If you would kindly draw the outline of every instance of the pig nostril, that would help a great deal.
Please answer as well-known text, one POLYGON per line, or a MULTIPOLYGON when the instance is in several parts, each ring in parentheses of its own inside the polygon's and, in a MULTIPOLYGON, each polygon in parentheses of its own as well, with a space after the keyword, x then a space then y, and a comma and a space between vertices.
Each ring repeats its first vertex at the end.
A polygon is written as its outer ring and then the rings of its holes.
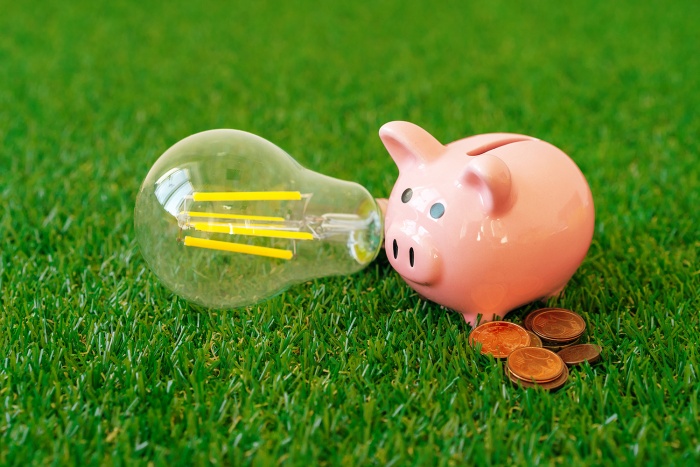
POLYGON ((393 255, 396 260, 398 256, 398 245, 396 240, 394 238, 393 243, 393 255))
POLYGON ((413 267, 414 265, 414 249, 411 247, 409 251, 409 258, 410 266, 413 267))

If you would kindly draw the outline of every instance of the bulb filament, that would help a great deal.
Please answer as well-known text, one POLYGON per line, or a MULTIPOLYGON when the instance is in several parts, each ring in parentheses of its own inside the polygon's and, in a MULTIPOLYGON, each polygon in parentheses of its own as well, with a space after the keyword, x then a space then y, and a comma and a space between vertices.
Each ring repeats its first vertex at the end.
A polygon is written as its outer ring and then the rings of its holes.
MULTIPOLYGON (((181 239, 185 246, 261 256, 289 260, 293 258, 296 251, 296 241, 323 240, 337 239, 343 241, 348 233, 357 230, 366 229, 372 220, 362 219, 354 214, 330 213, 322 215, 305 215, 307 206, 312 195, 294 191, 278 191, 271 192, 196 192, 187 197, 178 218, 181 231, 190 230, 203 233, 291 240, 291 249, 265 247, 247 244, 197 237, 189 235, 181 239), (287 217, 210 212, 199 210, 187 211, 188 202, 197 203, 248 202, 251 201, 277 201, 286 202, 303 201, 303 206, 287 205, 287 217)), ((223 209, 230 210, 232 206, 224 205, 223 209)))

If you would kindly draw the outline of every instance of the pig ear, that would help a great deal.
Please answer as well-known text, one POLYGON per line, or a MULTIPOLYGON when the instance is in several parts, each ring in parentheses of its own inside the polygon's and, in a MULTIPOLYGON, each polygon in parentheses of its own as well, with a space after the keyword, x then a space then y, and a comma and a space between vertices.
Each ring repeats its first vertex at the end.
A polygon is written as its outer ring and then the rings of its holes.
POLYGON ((445 147, 429 133, 420 127, 409 122, 401 121, 395 121, 384 124, 379 131, 379 135, 387 150, 398 167, 400 172, 422 162, 428 162, 437 158, 444 152, 445 147))
POLYGON ((491 154, 481 154, 483 155, 473 157, 461 176, 461 181, 466 184, 475 188, 479 194, 481 199, 484 211, 488 214, 499 214, 508 210, 512 205, 511 176, 510 171, 504 162, 496 156, 491 154))

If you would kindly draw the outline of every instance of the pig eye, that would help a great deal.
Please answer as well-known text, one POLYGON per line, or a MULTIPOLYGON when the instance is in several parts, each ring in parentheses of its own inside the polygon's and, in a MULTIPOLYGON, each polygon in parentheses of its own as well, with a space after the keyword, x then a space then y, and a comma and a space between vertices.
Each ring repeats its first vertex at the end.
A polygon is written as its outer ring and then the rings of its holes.
POLYGON ((445 211, 445 206, 441 203, 436 203, 431 206, 430 210, 430 214, 432 218, 437 219, 443 216, 445 211))
POLYGON ((402 202, 405 203, 409 202, 412 197, 413 192, 412 189, 408 188, 402 193, 401 198, 402 202))

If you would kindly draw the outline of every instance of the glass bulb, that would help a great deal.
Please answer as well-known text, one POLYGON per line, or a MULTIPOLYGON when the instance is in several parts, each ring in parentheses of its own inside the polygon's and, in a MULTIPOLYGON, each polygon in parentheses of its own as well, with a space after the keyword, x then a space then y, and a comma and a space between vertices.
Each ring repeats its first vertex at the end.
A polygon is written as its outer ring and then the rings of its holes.
POLYGON ((303 168, 285 152, 265 139, 243 131, 221 129, 202 132, 188 137, 168 149, 154 164, 140 188, 135 207, 135 229, 143 255, 155 274, 169 289, 188 300, 208 307, 230 308, 254 303, 280 292, 290 285, 325 276, 349 274, 360 270, 377 256, 383 241, 383 217, 375 200, 361 185, 328 177, 303 168))

